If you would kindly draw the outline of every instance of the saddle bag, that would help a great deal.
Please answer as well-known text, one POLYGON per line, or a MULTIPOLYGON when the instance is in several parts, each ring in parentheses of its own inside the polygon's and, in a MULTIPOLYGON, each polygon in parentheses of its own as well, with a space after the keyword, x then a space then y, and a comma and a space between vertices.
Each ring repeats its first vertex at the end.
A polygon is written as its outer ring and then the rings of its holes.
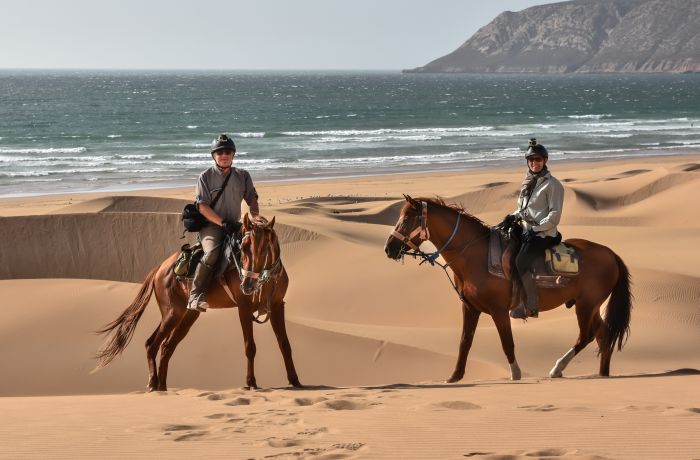
POLYGON ((184 207, 181 218, 186 231, 191 232, 196 232, 200 231, 202 227, 206 224, 207 220, 199 211, 195 203, 189 203, 184 207))
POLYGON ((173 268, 174 273, 179 277, 189 277, 193 276, 196 267, 204 253, 200 242, 193 245, 186 244, 181 247, 181 252, 177 259, 173 268))
POLYGON ((579 273, 579 259, 575 249, 561 243, 556 246, 545 250, 545 265, 548 272, 554 275, 560 274, 565 275, 574 275, 579 273))

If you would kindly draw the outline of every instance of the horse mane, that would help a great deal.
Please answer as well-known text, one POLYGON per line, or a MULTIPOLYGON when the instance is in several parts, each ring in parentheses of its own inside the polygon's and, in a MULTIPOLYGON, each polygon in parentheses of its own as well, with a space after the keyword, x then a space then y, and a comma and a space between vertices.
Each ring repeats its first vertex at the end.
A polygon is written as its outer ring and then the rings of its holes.
POLYGON ((447 204, 443 198, 439 196, 434 197, 436 198, 429 198, 425 197, 415 198, 418 200, 425 201, 431 204, 450 210, 454 211, 466 217, 483 228, 485 230, 489 230, 490 228, 487 224, 477 217, 470 213, 465 209, 463 205, 459 204, 447 204))

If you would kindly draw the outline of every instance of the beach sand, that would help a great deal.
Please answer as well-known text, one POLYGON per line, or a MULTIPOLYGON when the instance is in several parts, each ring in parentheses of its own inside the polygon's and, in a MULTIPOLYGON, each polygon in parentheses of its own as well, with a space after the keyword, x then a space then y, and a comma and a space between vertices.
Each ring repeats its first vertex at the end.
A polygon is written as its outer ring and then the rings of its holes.
POLYGON ((700 223, 700 155, 550 164, 567 191, 561 229, 565 238, 585 238, 611 247, 631 269, 634 299, 630 337, 623 351, 613 354, 610 378, 598 378, 597 346, 592 343, 571 362, 562 379, 547 378, 552 365, 575 343, 578 330, 574 311, 561 307, 528 322, 512 321, 517 355, 524 379, 512 383, 494 324, 487 315, 481 318, 462 382, 443 384, 454 368, 461 328, 461 307, 442 270, 408 259, 402 264, 389 260, 382 249, 404 202, 402 195, 444 197, 492 225, 513 209, 524 169, 496 169, 258 184, 263 216, 276 218, 284 262, 291 280, 286 299, 287 328, 303 390, 288 389, 282 359, 269 324, 255 327, 257 390, 245 390, 245 359, 238 316, 232 309, 203 313, 171 360, 168 393, 144 393, 147 371, 143 344, 161 318, 154 298, 150 302, 126 351, 109 366, 90 375, 103 338, 92 333, 116 317, 130 304, 147 272, 182 244, 179 212, 193 194, 193 188, 0 199, 4 244, 0 256, 0 285, 3 319, 0 323, 0 458, 372 458, 700 458, 700 223))

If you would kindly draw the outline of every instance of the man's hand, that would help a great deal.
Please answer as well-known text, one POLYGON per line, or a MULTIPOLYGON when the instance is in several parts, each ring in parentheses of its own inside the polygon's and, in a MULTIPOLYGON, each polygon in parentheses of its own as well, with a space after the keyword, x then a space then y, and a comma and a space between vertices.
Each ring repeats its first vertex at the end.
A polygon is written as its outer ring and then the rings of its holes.
POLYGON ((507 214, 499 225, 499 227, 505 230, 507 230, 514 224, 517 219, 517 216, 511 214, 507 214))
POLYGON ((235 221, 224 221, 223 220, 222 227, 226 235, 233 235, 237 234, 240 230, 242 226, 243 225, 239 222, 235 221))

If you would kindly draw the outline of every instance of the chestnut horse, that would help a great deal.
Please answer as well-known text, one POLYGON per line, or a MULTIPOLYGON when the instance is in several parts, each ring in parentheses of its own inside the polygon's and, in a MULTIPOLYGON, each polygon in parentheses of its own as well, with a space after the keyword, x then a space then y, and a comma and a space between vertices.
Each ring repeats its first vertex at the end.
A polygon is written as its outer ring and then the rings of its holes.
MULTIPOLYGON (((385 251, 389 259, 400 260, 410 247, 417 249, 423 241, 429 240, 438 249, 434 255, 440 254, 454 273, 454 285, 462 301, 463 325, 456 366, 448 382, 457 382, 463 378, 468 355, 481 312, 489 314, 496 325, 504 352, 510 365, 511 380, 520 380, 521 372, 516 360, 509 311, 511 304, 511 282, 488 273, 489 227, 460 207, 447 205, 440 199, 412 198, 404 194, 406 201, 394 230, 386 242, 385 251)), ((595 338, 599 346, 600 362, 599 375, 609 376, 611 356, 616 346, 621 350, 629 329, 631 310, 630 275, 622 259, 607 247, 583 239, 571 239, 564 242, 576 249, 580 257, 580 272, 568 286, 560 288, 539 288, 540 311, 551 310, 565 303, 575 304, 580 335, 572 349, 559 359, 550 373, 550 377, 560 377, 571 360, 595 338), (600 307, 610 295, 604 318, 600 312, 600 307)))
MULTIPOLYGON (((237 306, 243 335, 247 360, 246 387, 257 388, 254 372, 254 360, 256 349, 253 334, 254 312, 268 312, 284 361, 289 383, 295 387, 301 387, 293 362, 291 348, 285 327, 284 298, 288 285, 288 276, 281 261, 280 244, 273 228, 275 219, 268 222, 261 216, 252 221, 246 213, 243 220, 243 237, 241 243, 241 270, 229 270, 223 275, 228 292, 214 279, 206 293, 209 309, 233 308, 237 306)), ((139 320, 154 292, 163 319, 145 344, 149 371, 149 377, 147 387, 149 391, 167 391, 168 364, 177 346, 186 335, 199 316, 199 312, 186 309, 189 291, 187 282, 178 280, 173 270, 174 265, 179 253, 174 253, 148 274, 132 304, 115 320, 97 332, 112 333, 96 356, 99 360, 96 370, 107 365, 124 350, 130 341, 139 320), (158 367, 155 362, 160 348, 160 361, 158 367)))

